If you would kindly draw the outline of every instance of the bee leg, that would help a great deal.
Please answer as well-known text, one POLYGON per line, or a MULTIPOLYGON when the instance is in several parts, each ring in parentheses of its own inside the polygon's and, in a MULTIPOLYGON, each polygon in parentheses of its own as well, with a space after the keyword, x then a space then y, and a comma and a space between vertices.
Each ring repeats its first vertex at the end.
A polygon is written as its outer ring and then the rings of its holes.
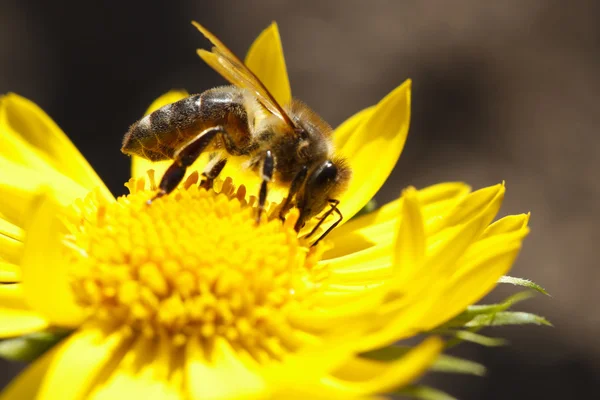
POLYGON ((206 178, 201 181, 200 186, 208 190, 212 188, 214 180, 221 172, 227 163, 227 159, 223 158, 218 161, 209 168, 202 173, 202 177, 206 178))
POLYGON ((320 241, 324 238, 342 221, 343 217, 341 213, 337 207, 339 204, 339 200, 331 199, 329 201, 331 207, 322 217, 317 224, 305 238, 312 236, 327 218, 334 212, 339 216, 338 220, 331 225, 311 246, 312 247, 316 246, 320 241))
POLYGON ((304 238, 308 238, 314 234, 325 221, 334 211, 339 203, 339 200, 329 200, 329 201, 331 208, 321 216, 316 218, 316 219, 320 220, 319 221, 313 228, 304 238))
POLYGON ((174 161, 164 174, 159 185, 159 191, 148 203, 149 205, 153 201, 169 193, 175 189, 182 180, 185 175, 187 167, 191 166, 194 162, 212 141, 216 135, 223 132, 223 128, 219 126, 209 128, 200 133, 197 137, 180 150, 175 156, 174 161))
POLYGON ((306 178, 308 169, 305 164, 300 171, 296 175, 292 181, 288 195, 285 200, 280 211, 279 215, 280 221, 286 221, 284 216, 290 208, 292 199, 296 194, 300 188, 300 187, 306 178))
POLYGON ((262 181, 259 194, 258 209, 257 217, 256 222, 259 224, 262 213, 263 213, 267 195, 267 186, 269 181, 271 181, 274 169, 274 159, 271 151, 267 150, 265 157, 263 161, 262 172, 262 181))

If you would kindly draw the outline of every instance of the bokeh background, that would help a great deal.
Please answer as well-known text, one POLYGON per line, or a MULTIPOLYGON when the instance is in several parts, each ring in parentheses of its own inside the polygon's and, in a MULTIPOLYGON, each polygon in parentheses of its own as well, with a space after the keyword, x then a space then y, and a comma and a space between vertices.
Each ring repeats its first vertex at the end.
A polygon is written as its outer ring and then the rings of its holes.
MULTIPOLYGON (((488 330, 488 335, 509 337, 510 347, 490 349, 466 345, 460 351, 490 368, 487 378, 431 375, 425 380, 462 399, 592 398, 600 389, 600 315, 598 311, 600 272, 598 260, 600 186, 597 173, 600 169, 600 23, 600 1, 508 0, 493 3, 476 0, 366 1, 362 0, 164 1, 36 1, 0 0, 0 92, 14 91, 35 101, 65 130, 116 195, 126 192, 123 183, 128 178, 129 160, 119 152, 121 137, 155 97, 175 87, 199 92, 224 82, 195 56, 195 48, 208 45, 188 22, 194 18, 207 26, 242 56, 255 36, 274 19, 279 23, 294 94, 312 106, 334 126, 356 111, 374 103, 408 77, 413 79, 413 117, 408 141, 397 168, 377 198, 381 202, 392 200, 407 184, 422 187, 445 180, 462 180, 477 188, 506 180, 508 190, 502 213, 532 212, 532 232, 511 275, 531 278, 552 293, 552 298, 540 296, 520 307, 548 317, 556 326, 488 330)), ((1 379, 4 385, 20 365, 1 363, 1 379)), ((496 301, 515 289, 502 287, 490 297, 496 301)))

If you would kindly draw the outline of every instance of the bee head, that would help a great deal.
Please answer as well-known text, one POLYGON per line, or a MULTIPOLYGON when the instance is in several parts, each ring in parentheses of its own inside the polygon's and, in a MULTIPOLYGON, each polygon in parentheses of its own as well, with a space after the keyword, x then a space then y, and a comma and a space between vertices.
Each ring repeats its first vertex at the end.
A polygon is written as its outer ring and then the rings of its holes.
POLYGON ((304 184, 297 195, 296 207, 300 210, 300 215, 295 226, 297 232, 306 224, 306 222, 319 213, 333 200, 345 190, 350 179, 351 172, 344 159, 336 159, 323 162, 310 170, 304 184))

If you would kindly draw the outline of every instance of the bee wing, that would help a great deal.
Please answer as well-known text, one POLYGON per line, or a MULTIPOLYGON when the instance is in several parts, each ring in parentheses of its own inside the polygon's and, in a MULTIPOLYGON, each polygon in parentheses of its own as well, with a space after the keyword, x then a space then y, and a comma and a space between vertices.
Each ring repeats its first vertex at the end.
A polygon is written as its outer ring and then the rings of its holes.
POLYGON ((277 102, 272 95, 256 75, 230 50, 217 38, 210 32, 197 22, 193 21, 193 25, 215 46, 209 51, 202 49, 198 50, 198 55, 210 66, 227 80, 235 86, 253 91, 260 103, 270 112, 278 117, 292 128, 296 127, 287 114, 277 102))

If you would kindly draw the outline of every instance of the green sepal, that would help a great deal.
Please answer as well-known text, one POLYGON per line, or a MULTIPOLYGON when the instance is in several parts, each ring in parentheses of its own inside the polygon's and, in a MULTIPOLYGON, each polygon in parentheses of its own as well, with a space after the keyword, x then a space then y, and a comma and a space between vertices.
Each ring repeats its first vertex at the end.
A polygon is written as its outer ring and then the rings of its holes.
MULTIPOLYGON (((431 371, 450 373, 470 374, 473 375, 481 376, 485 375, 486 371, 485 367, 481 364, 468 360, 457 357, 444 354, 440 354, 435 362, 431 365, 431 371)), ((407 346, 392 345, 387 347, 361 354, 362 357, 372 360, 388 362, 399 359, 405 355, 411 348, 407 346)))
POLYGON ((497 281, 500 283, 507 283, 512 284, 518 286, 526 287, 534 290, 545 295, 550 296, 550 294, 543 288, 537 284, 532 281, 527 279, 519 278, 508 276, 503 276, 497 281))
POLYGON ((485 305, 474 305, 467 307, 467 309, 441 326, 441 328, 459 328, 467 326, 474 318, 482 318, 482 316, 492 317, 498 313, 508 309, 517 303, 533 297, 534 292, 530 291, 525 291, 514 294, 500 303, 485 305))
POLYGON ((58 331, 44 331, 7 339, 0 341, 0 357, 9 360, 16 361, 31 362, 39 357, 67 336, 71 332, 67 331, 62 330, 58 331))
POLYGON ((521 312, 501 311, 503 312, 498 312, 491 315, 481 315, 477 316, 467 323, 466 322, 465 327, 474 328, 490 326, 520 325, 529 324, 552 326, 550 322, 543 317, 531 313, 521 312))
POLYGON ((484 365, 470 360, 444 354, 441 354, 431 367, 432 371, 448 373, 469 374, 469 375, 484 376, 486 373, 486 369, 484 365))
POLYGON ((438 333, 452 336, 454 338, 446 343, 446 348, 452 347, 464 341, 473 343, 487 347, 496 347, 505 345, 509 342, 507 340, 500 338, 490 337, 468 330, 439 330, 438 333))
POLYGON ((396 393, 405 396, 417 399, 428 400, 457 400, 456 398, 442 391, 433 388, 428 386, 420 385, 412 385, 414 386, 409 386, 396 391, 396 393))

